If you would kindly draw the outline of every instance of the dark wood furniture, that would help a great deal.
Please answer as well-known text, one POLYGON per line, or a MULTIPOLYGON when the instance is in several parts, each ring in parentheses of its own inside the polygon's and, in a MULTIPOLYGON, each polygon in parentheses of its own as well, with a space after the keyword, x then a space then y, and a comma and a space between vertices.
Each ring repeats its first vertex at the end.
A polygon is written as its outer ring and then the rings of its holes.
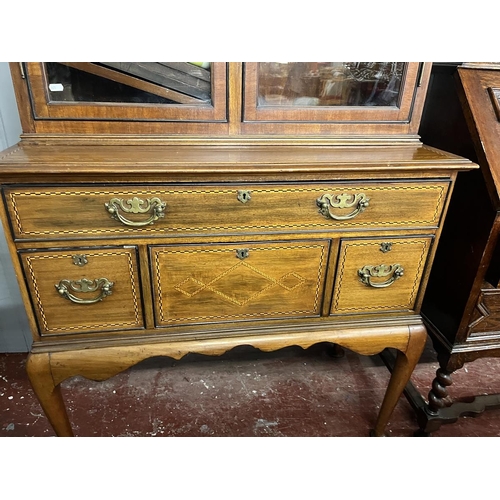
POLYGON ((476 167, 469 160, 422 145, 417 133, 431 65, 412 63, 215 63, 199 74, 175 63, 29 63, 11 65, 24 131, 20 144, 1 154, 0 175, 3 197, 1 215, 35 340, 27 370, 36 393, 58 436, 72 435, 60 390, 62 380, 78 375, 102 381, 146 358, 161 355, 179 358, 191 352, 217 355, 243 343, 267 351, 293 345, 306 347, 319 342, 333 342, 367 356, 391 346, 400 352, 373 433, 380 437, 424 347, 426 334, 419 312, 447 205, 458 171, 476 167), (162 86, 163 77, 188 69, 184 85, 198 77, 205 94, 162 86))
POLYGON ((444 423, 453 423, 460 415, 475 416, 489 407, 499 407, 499 395, 478 395, 471 400, 453 400, 447 389, 452 383, 452 373, 471 361, 500 354, 500 249, 498 240, 500 224, 499 210, 500 206, 500 65, 493 63, 467 63, 462 65, 452 64, 434 65, 420 130, 423 140, 427 143, 464 156, 480 163, 480 170, 460 174, 451 200, 446 221, 422 306, 422 314, 437 352, 440 366, 426 402, 415 389, 409 386, 406 393, 417 412, 421 434, 428 434, 438 429, 444 423))

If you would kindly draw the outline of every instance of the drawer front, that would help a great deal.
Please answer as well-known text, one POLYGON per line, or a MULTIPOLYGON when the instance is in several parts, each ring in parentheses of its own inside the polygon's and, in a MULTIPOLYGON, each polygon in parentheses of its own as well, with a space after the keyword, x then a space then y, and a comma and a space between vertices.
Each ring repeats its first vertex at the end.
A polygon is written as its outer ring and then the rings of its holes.
POLYGON ((432 236, 415 238, 385 239, 347 239, 342 241, 341 245, 331 310, 331 314, 350 313, 362 313, 411 310, 414 306, 427 257, 432 241, 432 236))
POLYGON ((294 317, 314 317, 320 315, 329 245, 329 241, 315 240, 314 241, 251 243, 211 245, 177 245, 153 246, 151 250, 156 324, 160 326, 183 324, 294 317))
POLYGON ((8 209, 16 238, 47 239, 118 236, 161 236, 183 234, 225 233, 304 230, 377 229, 387 227, 437 227, 448 188, 448 182, 408 182, 404 183, 343 183, 267 185, 179 186, 169 188, 154 186, 147 187, 77 188, 68 187, 5 189, 8 209))
POLYGON ((27 252, 21 253, 21 258, 37 317, 41 334, 67 334, 98 331, 138 329, 143 327, 143 318, 135 248, 78 249, 78 248, 64 250, 27 252))

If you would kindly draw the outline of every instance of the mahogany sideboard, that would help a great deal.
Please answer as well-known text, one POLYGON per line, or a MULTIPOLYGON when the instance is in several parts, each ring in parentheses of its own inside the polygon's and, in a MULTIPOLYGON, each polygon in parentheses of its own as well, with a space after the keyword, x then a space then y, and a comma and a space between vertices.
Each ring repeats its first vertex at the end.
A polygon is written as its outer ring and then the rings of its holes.
POLYGON ((431 66, 427 63, 183 63, 11 63, 11 68, 24 132, 19 144, 0 154, 1 216, 35 342, 26 365, 31 383, 50 422, 59 436, 73 435, 59 384, 76 375, 102 381, 149 357, 162 355, 178 359, 189 353, 220 354, 239 345, 250 345, 267 352, 295 344, 304 348, 319 342, 331 342, 368 356, 393 347, 399 354, 372 434, 381 436, 425 345, 426 331, 419 312, 457 172, 476 168, 470 160, 422 144, 417 134, 431 66))

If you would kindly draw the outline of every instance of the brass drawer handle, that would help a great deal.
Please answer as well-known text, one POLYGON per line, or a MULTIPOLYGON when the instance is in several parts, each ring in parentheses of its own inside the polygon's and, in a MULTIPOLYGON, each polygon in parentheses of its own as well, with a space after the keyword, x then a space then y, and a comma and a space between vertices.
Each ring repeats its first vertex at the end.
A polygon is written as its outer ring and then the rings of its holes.
POLYGON ((325 194, 316 200, 316 203, 319 208, 319 213, 328 218, 336 220, 347 220, 355 217, 369 206, 369 200, 364 193, 359 193, 354 195, 342 193, 342 194, 335 195, 325 194), (346 215, 337 215, 331 212, 331 208, 336 208, 341 209, 350 208, 352 207, 357 207, 352 212, 346 215))
POLYGON ((62 279, 55 287, 61 296, 77 304, 93 304, 102 300, 106 297, 112 294, 112 288, 114 283, 105 278, 101 278, 93 280, 84 279, 73 281, 66 279, 62 279), (91 299, 82 299, 70 293, 70 289, 75 292, 86 293, 94 292, 99 289, 101 290, 100 294, 96 297, 91 299))
POLYGON ((368 286, 376 288, 384 288, 389 286, 392 284, 404 274, 404 269, 400 264, 386 265, 381 265, 375 266, 365 266, 358 270, 358 275, 361 282, 368 286), (373 277, 379 278, 389 276, 391 277, 383 282, 372 282, 373 277))
POLYGON ((119 221, 128 226, 135 227, 142 227, 152 224, 157 220, 165 216, 166 203, 161 201, 157 196, 149 199, 144 200, 137 197, 126 200, 119 198, 112 198, 105 206, 111 217, 119 221), (125 218, 120 212, 120 210, 126 213, 141 214, 152 212, 149 218, 143 221, 132 221, 125 218))

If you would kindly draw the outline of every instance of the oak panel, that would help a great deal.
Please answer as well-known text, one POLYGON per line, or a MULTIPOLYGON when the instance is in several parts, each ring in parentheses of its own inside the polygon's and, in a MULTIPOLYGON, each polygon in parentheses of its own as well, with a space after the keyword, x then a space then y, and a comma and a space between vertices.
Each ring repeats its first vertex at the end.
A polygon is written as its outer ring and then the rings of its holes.
POLYGON ((467 342, 486 339, 490 340, 494 339, 498 340, 500 337, 500 290, 483 281, 483 288, 481 289, 477 299, 476 305, 469 317, 470 324, 468 325, 467 338, 467 342))

